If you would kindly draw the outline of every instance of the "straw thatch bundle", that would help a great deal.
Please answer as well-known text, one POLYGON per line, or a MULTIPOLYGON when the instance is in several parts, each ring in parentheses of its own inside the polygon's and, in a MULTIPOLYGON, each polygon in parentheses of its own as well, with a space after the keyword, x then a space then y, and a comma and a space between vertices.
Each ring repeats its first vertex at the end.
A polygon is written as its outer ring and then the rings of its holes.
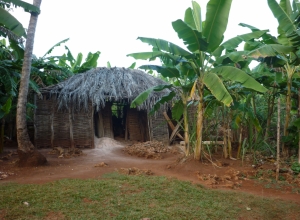
MULTIPOLYGON (((141 93, 146 90, 154 86, 165 84, 168 84, 160 79, 154 77, 140 70, 121 68, 111 68, 99 67, 83 73, 75 75, 64 81, 56 85, 45 88, 40 91, 43 93, 49 93, 53 96, 57 97, 59 105, 59 108, 65 107, 69 108, 71 103, 76 106, 77 109, 88 109, 88 103, 92 102, 98 111, 100 107, 104 107, 106 101, 114 101, 119 102, 121 101, 129 103, 141 93)), ((137 108, 140 110, 150 110, 156 102, 162 97, 169 93, 166 88, 164 91, 158 92, 152 92, 146 101, 137 108)))

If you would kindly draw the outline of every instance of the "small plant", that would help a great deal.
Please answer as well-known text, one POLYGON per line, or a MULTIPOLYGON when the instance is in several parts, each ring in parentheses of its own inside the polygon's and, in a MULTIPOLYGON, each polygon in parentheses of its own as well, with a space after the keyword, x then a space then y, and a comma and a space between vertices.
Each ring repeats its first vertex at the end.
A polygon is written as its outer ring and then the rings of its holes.
POLYGON ((255 176, 256 178, 260 178, 263 177, 263 170, 258 170, 255 176))
POLYGON ((279 176, 279 181, 285 181, 287 179, 283 176, 279 176))
POLYGON ((299 174, 300 172, 300 164, 296 162, 294 162, 291 167, 291 169, 294 173, 295 174, 299 174))

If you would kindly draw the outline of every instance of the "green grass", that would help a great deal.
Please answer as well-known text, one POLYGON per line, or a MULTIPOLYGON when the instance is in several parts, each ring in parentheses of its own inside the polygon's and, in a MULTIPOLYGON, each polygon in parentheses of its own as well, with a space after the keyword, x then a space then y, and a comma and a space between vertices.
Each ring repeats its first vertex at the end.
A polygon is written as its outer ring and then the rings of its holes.
POLYGON ((62 219, 133 219, 150 218, 151 220, 158 219, 270 219, 291 219, 291 215, 294 219, 300 218, 300 208, 298 204, 274 200, 270 200, 244 194, 205 189, 199 185, 194 185, 190 183, 164 177, 146 176, 128 176, 115 173, 104 175, 102 179, 75 180, 70 178, 41 185, 8 183, 10 184, 0 184, 0 218, 11 219, 45 219, 49 214, 56 215, 62 219), (24 205, 23 202, 29 202, 29 206, 24 205), (246 207, 251 207, 250 211, 246 211, 246 207))

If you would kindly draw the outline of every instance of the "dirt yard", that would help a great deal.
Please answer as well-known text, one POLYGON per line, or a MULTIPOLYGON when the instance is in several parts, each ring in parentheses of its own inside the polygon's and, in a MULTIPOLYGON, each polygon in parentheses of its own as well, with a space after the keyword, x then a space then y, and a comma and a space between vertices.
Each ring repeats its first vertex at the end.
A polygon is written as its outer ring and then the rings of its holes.
POLYGON ((274 171, 275 167, 273 159, 262 159, 262 164, 254 166, 251 162, 251 158, 245 157, 243 162, 239 160, 223 159, 221 148, 213 156, 214 165, 207 159, 200 161, 196 161, 191 158, 184 158, 179 146, 173 146, 165 147, 161 143, 157 142, 135 143, 115 140, 107 138, 95 139, 96 149, 83 149, 70 152, 66 149, 60 148, 54 149, 39 149, 40 152, 45 155, 48 161, 47 165, 42 167, 24 168, 20 168, 16 166, 18 157, 16 151, 16 144, 10 143, 3 154, 0 154, 0 183, 9 182, 40 184, 64 178, 77 178, 81 179, 96 178, 100 178, 102 174, 116 171, 130 175, 137 175, 141 174, 150 175, 161 175, 191 182, 197 184, 202 184, 208 188, 250 193, 261 196, 293 201, 300 204, 300 176, 294 176, 287 171, 280 174, 280 183, 274 181, 275 173, 274 171))

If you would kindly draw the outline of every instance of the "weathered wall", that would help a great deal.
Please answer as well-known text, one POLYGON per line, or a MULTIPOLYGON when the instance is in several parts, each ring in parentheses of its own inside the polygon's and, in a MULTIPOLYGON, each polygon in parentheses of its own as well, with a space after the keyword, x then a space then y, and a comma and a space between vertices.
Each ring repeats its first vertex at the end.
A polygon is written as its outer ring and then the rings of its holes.
POLYGON ((36 147, 57 147, 55 146, 68 147, 74 146, 83 147, 94 147, 94 140, 93 115, 92 107, 90 104, 90 108, 88 112, 82 111, 78 112, 74 110, 58 110, 56 101, 54 98, 50 99, 43 98, 45 99, 35 99, 35 103, 37 107, 35 111, 34 121, 35 133, 35 139, 34 143, 36 147))

